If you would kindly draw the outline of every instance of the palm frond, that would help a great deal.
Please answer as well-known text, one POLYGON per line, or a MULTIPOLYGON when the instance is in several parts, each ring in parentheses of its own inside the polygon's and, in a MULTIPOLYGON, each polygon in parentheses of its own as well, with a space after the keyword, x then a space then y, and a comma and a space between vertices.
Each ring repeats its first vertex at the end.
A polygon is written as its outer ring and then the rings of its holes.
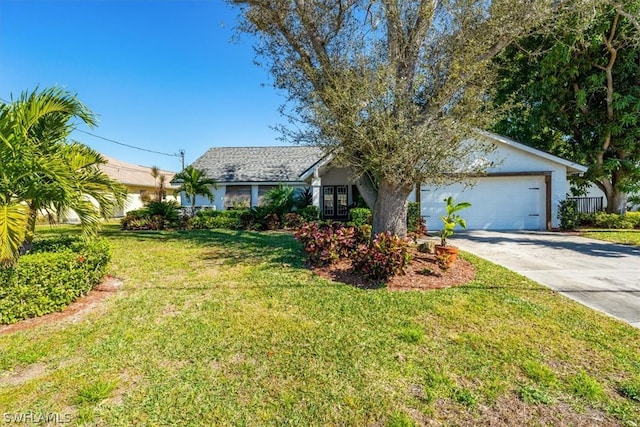
POLYGON ((10 265, 14 263, 18 256, 20 247, 24 241, 28 222, 28 209, 25 205, 17 203, 0 203, 0 265, 10 265))

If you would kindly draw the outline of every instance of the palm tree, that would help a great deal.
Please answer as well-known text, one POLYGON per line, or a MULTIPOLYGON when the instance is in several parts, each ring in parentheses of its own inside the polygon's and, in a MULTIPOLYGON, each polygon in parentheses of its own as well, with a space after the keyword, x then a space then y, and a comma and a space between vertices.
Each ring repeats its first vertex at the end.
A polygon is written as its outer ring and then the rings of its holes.
POLYGON ((181 172, 175 175, 174 181, 181 185, 174 191, 177 194, 184 192, 191 202, 191 216, 195 215, 196 196, 201 195, 206 196, 211 201, 215 200, 210 188, 210 186, 217 188, 216 180, 206 177, 204 170, 195 168, 191 165, 189 165, 181 172))
POLYGON ((167 179, 166 175, 161 173, 161 170, 155 165, 151 167, 151 174, 154 179, 155 183, 155 193, 156 201, 162 201, 164 195, 166 184, 166 179, 167 179))
POLYGON ((79 143, 67 143, 68 136, 75 128, 75 120, 78 119, 91 127, 96 123, 94 114, 73 95, 58 88, 52 88, 38 92, 24 93, 15 101, 0 104, 0 263, 12 263, 17 257, 20 246, 33 240, 37 215, 40 211, 55 212, 74 211, 78 214, 84 232, 89 235, 97 231, 98 219, 124 203, 127 189, 99 170, 98 166, 107 162, 99 153, 79 143))

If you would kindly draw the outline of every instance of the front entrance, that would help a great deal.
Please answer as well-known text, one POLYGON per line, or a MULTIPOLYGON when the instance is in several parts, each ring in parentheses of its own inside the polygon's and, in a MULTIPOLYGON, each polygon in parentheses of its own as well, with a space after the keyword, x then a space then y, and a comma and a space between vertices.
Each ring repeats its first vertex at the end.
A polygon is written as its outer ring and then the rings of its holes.
POLYGON ((322 186, 323 196, 322 203, 323 201, 322 211, 324 219, 345 220, 348 218, 348 187, 345 185, 339 185, 335 186, 322 186))

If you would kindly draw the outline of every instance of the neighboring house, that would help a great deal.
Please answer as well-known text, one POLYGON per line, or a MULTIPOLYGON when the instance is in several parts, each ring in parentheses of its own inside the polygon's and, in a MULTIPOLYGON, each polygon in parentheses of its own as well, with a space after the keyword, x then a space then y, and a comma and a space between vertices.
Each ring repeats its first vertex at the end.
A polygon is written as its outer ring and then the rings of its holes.
MULTIPOLYGON (((141 166, 124 162, 117 159, 102 155, 102 156, 108 163, 98 167, 111 178, 125 185, 128 191, 127 200, 124 207, 113 214, 115 218, 122 217, 128 212, 132 210, 138 209, 144 206, 144 201, 152 197, 156 194, 157 183, 151 174, 151 167, 141 166)), ((173 200, 180 203, 179 196, 174 196, 174 190, 178 187, 170 184, 170 180, 174 177, 175 172, 160 170, 159 173, 166 176, 165 185, 165 192, 163 200, 173 200)), ((74 212, 70 212, 64 220, 66 222, 78 222, 78 217, 74 212)))
MULTIPOLYGON (((121 217, 129 211, 138 209, 144 206, 144 201, 155 195, 158 183, 151 173, 151 167, 135 165, 110 157, 102 155, 108 163, 100 166, 100 169, 111 178, 116 180, 125 185, 128 191, 127 201, 124 207, 121 211, 116 213, 115 217, 121 217)), ((179 196, 174 196, 174 190, 178 187, 170 183, 174 176, 175 172, 160 170, 159 173, 165 176, 165 190, 163 196, 163 200, 173 200, 180 203, 179 196)))
MULTIPOLYGON (((480 161, 490 165, 484 175, 469 177, 469 185, 457 184, 442 186, 420 185, 408 199, 420 202, 422 215, 426 220, 428 229, 436 230, 441 228, 440 216, 444 214, 446 197, 453 196, 457 202, 466 201, 473 205, 462 213, 469 229, 512 229, 543 230, 558 227, 557 211, 560 201, 564 200, 569 190, 568 175, 587 172, 585 167, 493 133, 483 132, 482 137, 495 145, 496 149, 480 161)), ((356 203, 359 194, 348 169, 335 167, 330 156, 315 147, 255 147, 221 148, 213 147, 193 163, 194 167, 205 170, 208 177, 215 179, 218 183, 214 201, 199 197, 196 202, 198 206, 209 206, 216 209, 226 209, 235 205, 254 206, 260 204, 263 194, 280 183, 300 187, 311 187, 314 195, 314 205, 318 206, 324 219, 344 220, 348 219, 348 208, 356 203)))

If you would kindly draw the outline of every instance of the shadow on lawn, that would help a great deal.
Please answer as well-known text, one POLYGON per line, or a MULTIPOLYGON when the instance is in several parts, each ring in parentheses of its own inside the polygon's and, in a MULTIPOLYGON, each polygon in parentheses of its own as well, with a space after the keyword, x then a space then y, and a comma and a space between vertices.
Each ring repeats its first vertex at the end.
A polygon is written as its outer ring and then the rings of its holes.
POLYGON ((219 262, 225 265, 264 263, 262 262, 288 264, 294 267, 303 267, 303 257, 298 243, 289 232, 264 232, 217 230, 150 231, 123 231, 113 226, 104 228, 101 234, 106 237, 120 238, 140 242, 183 242, 200 246, 205 248, 200 258, 206 260, 219 262))

